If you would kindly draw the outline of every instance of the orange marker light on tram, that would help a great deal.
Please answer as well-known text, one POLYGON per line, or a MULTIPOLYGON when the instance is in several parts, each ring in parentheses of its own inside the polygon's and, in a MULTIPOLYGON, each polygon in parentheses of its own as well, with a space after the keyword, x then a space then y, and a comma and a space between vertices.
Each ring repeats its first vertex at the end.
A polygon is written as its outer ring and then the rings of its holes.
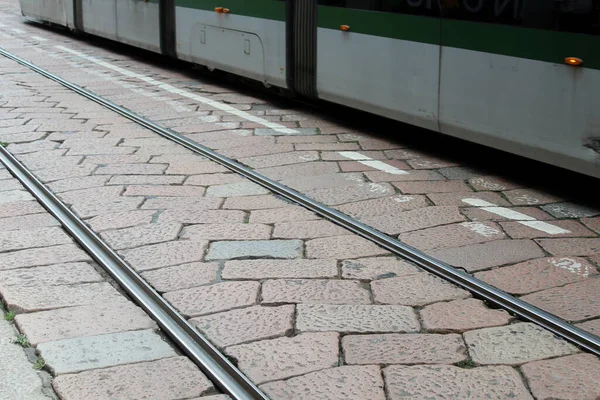
POLYGON ((579 66, 583 64, 583 60, 579 58, 575 57, 566 57, 565 59, 565 63, 569 65, 575 66, 579 66))
POLYGON ((222 13, 224 10, 224 8, 222 7, 215 7, 214 11, 218 13, 222 13))
POLYGON ((346 25, 341 25, 340 28, 342 31, 348 31, 350 30, 350 26, 346 25))
POLYGON ((221 12, 225 13, 229 13, 231 11, 227 8, 223 8, 223 11, 221 12))

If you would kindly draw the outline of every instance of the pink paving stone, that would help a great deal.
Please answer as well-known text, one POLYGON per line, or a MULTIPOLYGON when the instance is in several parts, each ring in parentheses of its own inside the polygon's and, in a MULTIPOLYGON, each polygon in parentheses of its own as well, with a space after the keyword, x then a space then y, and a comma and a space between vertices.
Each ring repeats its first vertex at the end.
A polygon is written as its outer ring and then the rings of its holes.
MULTIPOLYGON (((429 170, 410 170, 410 174, 396 175, 381 171, 368 171, 363 174, 369 179, 374 182, 398 182, 421 181, 437 181, 446 179, 442 175, 437 172, 429 170)), ((386 162, 400 169, 407 170, 411 169, 406 165, 402 165, 400 161, 395 160, 391 160, 386 162)))
POLYGON ((487 222, 464 222, 462 223, 435 227, 407 233, 404 233, 399 236, 400 241, 421 250, 428 250, 442 248, 458 247, 473 244, 487 242, 505 238, 506 236, 495 224, 487 222))
POLYGON ((45 247, 71 243, 72 239, 59 227, 46 227, 30 230, 17 230, 0 232, 0 252, 4 252, 42 246, 45 247))
POLYGON ((20 159, 26 166, 29 169, 33 171, 48 168, 73 167, 80 163, 84 157, 78 156, 47 157, 41 157, 37 154, 30 154, 21 156, 20 159))
POLYGON ((592 320, 577 324, 574 325, 578 327, 580 327, 579 328, 592 333, 598 336, 600 336, 600 319, 595 319, 593 320, 592 320))
POLYGON ((339 205, 345 203, 350 203, 363 200, 390 196, 395 194, 395 191, 392 186, 387 183, 360 182, 350 186, 320 189, 313 190, 306 192, 306 195, 316 201, 321 202, 327 205, 339 205))
POLYGON ((171 242, 145 246, 133 249, 123 250, 119 252, 125 259, 130 264, 138 271, 143 271, 193 262, 202 260, 203 255, 208 246, 208 241, 182 241, 178 242, 175 241, 171 242))
POLYGON ((118 250, 152 244, 171 241, 176 239, 181 231, 182 225, 176 222, 166 222, 164 223, 154 223, 116 230, 107 231, 102 233, 101 236, 109 246, 116 250, 118 250))
POLYGON ((87 146, 80 146, 74 147, 68 150, 67 155, 86 155, 84 156, 93 155, 126 155, 134 153, 136 149, 133 147, 120 147, 108 145, 100 144, 95 145, 91 144, 87 146))
POLYGON ((157 327, 154 321, 150 319, 144 311, 130 302, 120 302, 116 304, 112 303, 108 304, 104 303, 84 306, 71 307, 48 311, 17 315, 15 321, 20 330, 26 334, 30 343, 34 346, 40 343, 86 336, 92 336, 133 330, 150 329, 156 329, 157 327))
POLYGON ((502 178, 493 176, 484 176, 482 177, 478 177, 470 178, 469 183, 475 190, 480 191, 505 191, 509 190, 523 188, 520 184, 506 180, 502 178))
POLYGON ((347 234, 347 230, 331 222, 324 220, 317 220, 315 221, 285 222, 276 224, 273 233, 273 238, 283 238, 306 239, 333 236, 337 236, 347 234))
POLYGON ((185 264, 172 267, 162 268, 155 270, 142 273, 142 277, 155 288, 158 292, 166 292, 195 287, 215 282, 217 278, 219 267, 217 263, 203 263, 197 262, 195 263, 185 264))
POLYGON ((109 178, 108 176, 86 176, 84 177, 69 178, 53 182, 47 185, 53 192, 58 193, 69 191, 92 188, 97 187, 102 187, 108 182, 109 178))
POLYGON ((163 185, 180 184, 184 182, 185 176, 175 176, 153 175, 118 175, 111 177, 108 183, 110 185, 163 185))
POLYGON ((45 210, 40 204, 35 201, 14 201, 16 202, 2 203, 0 210, 0 218, 6 218, 32 214, 41 213, 45 212, 45 210))
POLYGON ((336 280, 316 280, 288 279, 286 280, 268 280, 263 283, 262 288, 262 304, 299 303, 316 304, 320 303, 329 304, 371 304, 369 291, 362 287, 358 281, 336 280))
POLYGON ((126 198, 122 197, 111 199, 96 199, 83 202, 77 202, 70 208, 81 218, 87 218, 114 213, 132 211, 138 208, 144 201, 144 197, 130 197, 126 198))
POLYGON ((585 228, 583 225, 576 221, 572 220, 563 220, 561 221, 554 221, 548 222, 552 225, 563 229, 569 231, 568 233, 550 233, 546 232, 526 226, 517 222, 500 222, 500 224, 506 233, 511 237, 516 239, 527 238, 552 237, 584 237, 597 236, 595 233, 585 228))
POLYGON ((179 210, 166 210, 159 215, 159 222, 176 221, 186 224, 198 224, 202 223, 209 224, 230 224, 241 223, 245 220, 246 212, 235 210, 192 210, 183 209, 179 210))
POLYGON ((226 199, 223 205, 223 209, 252 210, 267 209, 291 206, 291 204, 271 195, 260 195, 258 196, 248 196, 234 197, 226 199))
POLYGON ((144 209, 175 209, 198 210, 203 210, 218 209, 223 202, 223 199, 217 198, 201 198, 179 197, 162 197, 158 198, 152 198, 145 201, 142 207, 144 209))
POLYGON ((497 266, 514 263, 530 259, 543 257, 546 255, 539 246, 532 240, 498 240, 485 243, 447 249, 442 249, 427 251, 427 254, 456 267, 463 268, 470 272, 482 270, 497 266))
POLYGON ((362 218, 361 222, 390 235, 397 235, 401 233, 442 225, 465 221, 465 217, 461 214, 458 207, 431 206, 409 211, 402 212, 392 215, 384 215, 362 218))
POLYGON ((337 260, 318 259, 320 260, 307 260, 303 259, 289 260, 262 259, 258 260, 236 260, 226 262, 221 275, 223 279, 256 279, 295 278, 334 278, 338 276, 337 264, 337 260))
POLYGON ((162 174, 166 169, 168 165, 158 164, 111 164, 113 165, 101 166, 95 171, 95 175, 155 175, 162 174))
POLYGON ((96 166, 91 164, 82 164, 77 166, 69 167, 50 167, 46 169, 38 170, 35 175, 42 181, 45 183, 56 181, 68 178, 87 176, 91 175, 96 168, 96 166))
POLYGON ((568 400, 572 399, 595 400, 600 397, 600 360, 592 354, 578 354, 549 360, 537 361, 526 364, 521 367, 533 394, 540 400, 568 400))
POLYGON ((24 312, 31 312, 47 310, 59 308, 100 303, 121 302, 125 301, 123 297, 108 283, 90 283, 88 284, 53 286, 8 286, 4 288, 2 293, 5 302, 8 308, 19 313, 24 312))
POLYGON ((165 173, 169 175, 178 175, 182 174, 185 175, 204 174, 219 173, 228 172, 229 170, 222 166, 216 163, 208 161, 195 161, 197 162, 175 163, 171 163, 165 173))
POLYGON ((0 232, 14 230, 28 230, 48 227, 59 226, 60 224, 56 219, 49 214, 44 213, 42 214, 33 214, 4 218, 0 218, 0 232))
POLYGON ((600 254, 600 238, 565 238, 563 239, 540 239, 536 241, 542 248, 553 255, 558 256, 592 256, 600 254))
POLYGON ((498 327, 486 328, 467 332, 463 334, 473 361, 478 364, 488 365, 493 364, 518 365, 532 361, 577 353, 578 349, 564 340, 557 337, 550 332, 532 323, 519 323, 498 327))
POLYGON ((511 206, 508 202, 498 194, 493 192, 457 192, 455 193, 431 193, 426 196, 436 205, 441 206, 456 206, 463 207, 467 205, 462 200, 466 198, 473 199, 480 199, 498 206, 511 206))
POLYGON ((64 192, 58 195, 59 198, 68 204, 95 202, 104 200, 108 201, 119 198, 121 193, 123 192, 123 188, 119 186, 106 186, 102 187, 98 187, 64 192))
POLYGON ((374 302, 381 304, 395 304, 415 306, 421 306, 435 302, 466 298, 471 296, 468 292, 439 278, 427 273, 420 273, 414 275, 376 280, 371 282, 371 286, 374 296, 374 302))
POLYGON ((316 176, 339 172, 338 164, 334 162, 316 162, 310 162, 302 164, 290 165, 257 169, 258 172, 272 179, 277 180, 311 176, 316 176))
POLYGON ((69 262, 86 261, 91 260, 90 257, 76 246, 71 244, 39 248, 29 249, 0 254, 0 270, 4 270, 37 266, 56 264, 69 262))
POLYGON ((187 178, 184 185, 189 185, 206 186, 226 184, 244 181, 244 178, 236 174, 230 173, 218 173, 214 174, 208 174, 194 175, 187 178))
POLYGON ((203 141, 202 144, 210 148, 219 150, 224 149, 228 149, 240 147, 246 148, 254 146, 261 147, 265 147, 274 144, 274 137, 268 137, 248 136, 242 137, 239 135, 233 134, 229 136, 223 135, 221 139, 203 141))
POLYGON ((421 194, 436 193, 459 192, 469 191, 471 189, 461 181, 423 181, 421 182, 394 182, 393 185, 397 187, 403 194, 421 194))
POLYGON ((340 168, 343 172, 350 172, 371 171, 375 171, 376 169, 372 167, 362 164, 356 161, 341 161, 338 163, 340 168))
POLYGON ((388 278, 399 276, 404 276, 416 274, 421 272, 418 268, 394 257, 374 257, 372 258, 365 258, 353 260, 345 260, 342 264, 342 277, 348 279, 370 280, 388 278))
POLYGON ((347 335, 342 340, 342 348, 346 364, 452 364, 467 359, 466 347, 460 335, 454 334, 376 334, 374 335, 347 335))
POLYGON ((90 264, 80 262, 78 263, 72 263, 56 264, 48 266, 26 268, 4 271, 0 271, 0 291, 9 286, 45 286, 68 285, 83 283, 100 282, 105 280, 90 264))
POLYGON ((65 400, 75 400, 79 399, 100 400, 114 397, 117 392, 119 398, 135 400, 141 399, 152 400, 173 400, 202 395, 214 389, 213 385, 187 357, 173 357, 159 360, 81 372, 77 374, 70 374, 62 375, 54 379, 52 385, 61 398, 65 400))
POLYGON ((306 242, 306 254, 308 258, 324 258, 345 259, 384 255, 389 253, 366 239, 352 235, 345 236, 339 236, 314 239, 306 242))
POLYGON ((297 151, 292 152, 268 155, 248 157, 239 159, 239 162, 253 168, 265 168, 279 166, 302 163, 319 160, 319 153, 315 151, 297 151))
POLYGON ((551 257, 537 259, 521 263, 515 265, 482 272, 475 274, 475 277, 503 290, 513 294, 524 294, 563 285, 569 283, 586 279, 592 275, 597 275, 598 273, 594 266, 584 259, 575 257, 551 257))
POLYGON ((336 173, 334 174, 327 174, 316 176, 301 177, 290 179, 283 179, 280 183, 301 192, 319 189, 326 189, 346 187, 355 185, 359 182, 364 182, 365 180, 361 173, 336 173))
POLYGON ((475 329, 508 324, 513 318, 504 310, 496 310, 487 308, 482 301, 471 298, 448 302, 440 302, 427 306, 420 311, 423 326, 427 331, 438 332, 462 332, 475 329))
MULTIPOLYGON (((462 213, 471 220, 476 221, 507 221, 511 219, 498 215, 477 207, 467 207, 461 209, 462 213)), ((534 219, 543 221, 548 220, 554 220, 554 217, 551 216, 538 208, 532 207, 511 207, 510 210, 518 212, 534 218, 534 219)))
POLYGON ((582 218, 581 221, 584 224, 589 228, 598 233, 600 233, 600 217, 595 217, 591 218, 582 218))
POLYGON ((410 307, 398 305, 338 305, 316 304, 298 304, 297 309, 296 331, 300 332, 321 331, 336 331, 348 333, 375 333, 386 332, 403 333, 416 332, 420 330, 420 325, 414 310, 410 307))
POLYGON ((519 205, 532 205, 545 204, 563 201, 563 199, 537 190, 531 189, 516 189, 512 190, 504 191, 503 193, 506 197, 512 204, 519 205))
POLYGON ((152 210, 136 210, 132 211, 122 212, 97 216, 86 221, 95 232, 125 228, 141 225, 149 224, 152 220, 153 216, 156 212, 152 210))
POLYGON ((165 185, 161 186, 154 186, 137 185, 128 187, 122 196, 161 196, 166 197, 170 196, 177 197, 201 197, 204 195, 205 189, 201 187, 187 186, 169 186, 165 185))
POLYGON ((521 297, 521 299, 541 308, 542 309, 569 321, 580 321, 600 316, 600 299, 598 295, 600 292, 600 280, 595 275, 594 278, 587 279, 582 281, 555 288, 545 290, 521 297))
POLYGON ((281 136, 277 137, 277 143, 287 144, 290 143, 332 143, 337 141, 336 135, 328 135, 320 134, 322 135, 306 136, 281 136))
POLYGON ((237 360, 238 368, 256 384, 261 384, 265 382, 283 379, 337 366, 339 361, 339 334, 332 332, 326 333, 305 333, 291 338, 287 337, 261 341, 252 343, 228 347, 225 353, 237 360))
POLYGON ((272 224, 297 221, 302 221, 317 220, 320 218, 316 214, 301 207, 286 207, 282 208, 261 210, 255 210, 250 212, 249 223, 259 223, 272 224))
MULTIPOLYGON (((348 157, 337 152, 329 152, 323 151, 325 152, 321 152, 321 159, 329 161, 347 161, 348 157)), ((366 157, 376 160, 386 160, 386 157, 382 151, 361 151, 360 154, 366 157)))
POLYGON ((283 381, 278 381, 264 384, 260 386, 270 398, 292 400, 339 400, 356 399, 385 400, 386 398, 383 388, 383 383, 379 366, 344 366, 315 372, 283 381))
POLYGON ((392 215, 405 211, 429 206, 425 196, 407 196, 401 195, 399 196, 392 196, 346 204, 336 207, 337 210, 356 218, 362 218, 375 216, 392 215))
POLYGON ((318 150, 321 151, 343 151, 360 150, 359 146, 354 143, 300 143, 294 145, 296 151, 318 150))
POLYGON ((458 163, 448 160, 438 158, 430 157, 425 157, 421 158, 413 159, 405 161, 413 168, 416 169, 436 169, 450 167, 459 165, 458 163))
POLYGON ((405 147, 404 145, 390 141, 380 139, 368 138, 370 139, 360 140, 359 143, 362 149, 367 150, 384 150, 395 149, 405 147))
POLYGON ((253 240, 270 239, 272 227, 261 224, 250 224, 238 223, 234 224, 222 223, 206 224, 193 225, 185 227, 181 234, 181 238, 193 240, 253 240))
POLYGON ((280 337, 292 332, 294 309, 293 304, 274 307, 257 306, 234 310, 193 319, 189 320, 216 346, 223 347, 260 340, 280 337))
POLYGON ((150 160, 150 156, 144 155, 130 154, 132 155, 97 155, 87 156, 85 160, 92 163, 99 164, 117 164, 124 163, 122 164, 144 163, 148 163, 150 160))
POLYGON ((163 297, 168 301, 183 314, 187 317, 193 317, 220 312, 256 304, 260 285, 258 282, 251 282, 225 282, 174 291, 165 293, 163 297))
POLYGON ((528 400, 533 399, 527 390, 518 372, 512 368, 504 366, 465 369, 454 366, 389 366, 383 370, 385 379, 388 396, 392 399, 399 399, 404 397, 417 400, 436 399, 440 398, 449 399, 473 400, 478 399, 505 399, 528 400))

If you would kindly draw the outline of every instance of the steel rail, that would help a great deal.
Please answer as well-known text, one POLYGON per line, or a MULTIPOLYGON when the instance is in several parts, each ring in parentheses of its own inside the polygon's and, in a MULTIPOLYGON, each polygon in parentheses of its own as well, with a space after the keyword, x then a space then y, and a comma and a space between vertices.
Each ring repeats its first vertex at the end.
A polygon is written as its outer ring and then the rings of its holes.
POLYGON ((533 322, 557 335, 594 354, 600 356, 600 338, 577 327, 552 314, 513 296, 424 253, 366 225, 338 211, 324 205, 247 167, 156 123, 60 77, 30 63, 0 48, 0 54, 11 59, 97 103, 151 130, 156 133, 241 175, 279 195, 292 201, 383 247, 398 256, 410 261, 424 269, 471 292, 475 295, 526 320, 533 322))

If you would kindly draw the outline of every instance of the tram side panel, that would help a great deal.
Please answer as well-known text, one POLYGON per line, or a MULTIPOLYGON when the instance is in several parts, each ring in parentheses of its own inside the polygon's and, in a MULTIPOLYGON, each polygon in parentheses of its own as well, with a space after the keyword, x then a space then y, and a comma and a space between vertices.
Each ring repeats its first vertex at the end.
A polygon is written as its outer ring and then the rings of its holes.
MULTIPOLYGON (((533 29, 490 22, 503 16, 491 14, 486 17, 474 15, 470 18, 486 18, 487 24, 464 20, 447 19, 443 21, 442 35, 444 44, 441 63, 440 114, 441 132, 600 178, 600 149, 598 144, 600 133, 600 57, 594 53, 600 46, 600 36, 540 29, 533 29), (563 58, 572 56, 581 57, 585 63, 580 67, 566 65, 563 58)), ((515 10, 511 7, 505 10, 512 14, 515 10)), ((542 15, 540 10, 533 15, 542 15)))
POLYGON ((280 87, 286 88, 286 47, 285 2, 274 0, 254 0, 250 2, 242 0, 226 0, 222 1, 202 0, 175 0, 176 36, 176 50, 178 58, 211 68, 218 69, 280 87))
MULTIPOLYGON (((440 20, 435 17, 425 17, 378 10, 366 10, 329 6, 319 6, 317 21, 317 90, 319 98, 388 117, 432 130, 438 130, 438 95, 440 20)), ((340 2, 320 0, 319 4, 337 4, 340 2)))
POLYGON ((116 25, 117 40, 121 42, 155 52, 160 52, 160 30, 159 28, 160 22, 159 18, 160 14, 159 0, 142 1, 138 0, 116 0, 116 25))
POLYGON ((118 41, 117 28, 117 23, 116 6, 117 0, 77 0, 81 2, 82 25, 84 32, 91 34, 118 41))
POLYGON ((73 0, 19 0, 22 13, 25 16, 53 23, 73 29, 75 28, 73 14, 73 0))

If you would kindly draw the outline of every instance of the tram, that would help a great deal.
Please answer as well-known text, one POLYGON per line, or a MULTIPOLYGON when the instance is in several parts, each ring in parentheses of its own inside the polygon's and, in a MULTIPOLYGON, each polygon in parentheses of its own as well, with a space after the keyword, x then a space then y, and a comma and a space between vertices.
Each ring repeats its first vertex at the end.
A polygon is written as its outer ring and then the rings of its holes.
POLYGON ((197 64, 249 78, 310 98, 316 98, 366 111, 596 177, 600 177, 600 0, 19 0, 24 16, 110 39, 197 64))

